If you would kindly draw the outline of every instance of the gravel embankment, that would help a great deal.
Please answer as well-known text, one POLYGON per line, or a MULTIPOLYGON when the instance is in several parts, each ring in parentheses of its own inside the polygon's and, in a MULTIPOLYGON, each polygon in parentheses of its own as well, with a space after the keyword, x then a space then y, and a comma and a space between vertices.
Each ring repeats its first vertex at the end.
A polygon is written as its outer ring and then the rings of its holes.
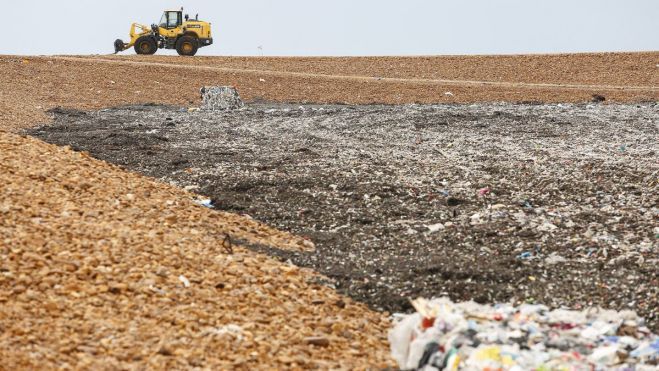
POLYGON ((258 244, 297 249, 304 243, 298 238, 234 215, 214 212, 193 203, 190 194, 64 148, 49 145, 34 139, 0 132, 0 324, 0 369, 250 369, 317 368, 361 369, 391 365, 386 336, 389 322, 385 314, 376 313, 317 283, 320 279, 315 273, 250 252, 244 244, 258 244), (226 233, 232 236, 233 255, 224 241, 226 233))

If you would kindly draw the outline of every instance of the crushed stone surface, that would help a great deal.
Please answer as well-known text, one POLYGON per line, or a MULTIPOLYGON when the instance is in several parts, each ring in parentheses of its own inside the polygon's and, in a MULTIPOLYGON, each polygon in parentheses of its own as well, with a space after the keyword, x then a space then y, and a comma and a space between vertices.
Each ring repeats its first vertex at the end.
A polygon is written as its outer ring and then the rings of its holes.
POLYGON ((36 137, 73 148, 209 197, 216 209, 245 214, 280 229, 311 238, 317 248, 312 252, 289 252, 265 247, 259 250, 325 274, 339 291, 381 310, 410 311, 409 297, 445 295, 457 301, 473 299, 481 303, 514 301, 577 309, 593 305, 614 309, 633 309, 648 320, 649 327, 657 330, 659 239, 657 196, 659 110, 656 104, 632 105, 558 105, 473 104, 469 105, 343 106, 252 105, 242 110, 227 112, 192 112, 172 106, 128 106, 93 112, 55 112, 54 124, 30 131, 36 137))
POLYGON ((173 369, 281 369, 285 368, 358 369, 386 367, 391 364, 385 335, 390 323, 385 314, 375 313, 318 283, 323 279, 313 272, 248 251, 245 247, 254 244, 295 248, 306 244, 301 239, 249 220, 196 205, 191 194, 93 159, 88 155, 13 134, 0 133, 0 332, 0 357, 3 369, 67 368, 86 369, 125 369, 136 368, 173 369), (231 235, 232 245, 224 239, 231 235))

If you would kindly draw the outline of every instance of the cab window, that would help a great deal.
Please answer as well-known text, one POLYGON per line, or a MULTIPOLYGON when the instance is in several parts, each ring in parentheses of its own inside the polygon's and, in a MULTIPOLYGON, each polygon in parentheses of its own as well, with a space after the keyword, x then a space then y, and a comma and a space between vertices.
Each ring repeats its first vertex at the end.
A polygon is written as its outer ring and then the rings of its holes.
POLYGON ((168 12, 167 28, 175 28, 182 24, 182 20, 180 18, 181 13, 179 12, 168 12))

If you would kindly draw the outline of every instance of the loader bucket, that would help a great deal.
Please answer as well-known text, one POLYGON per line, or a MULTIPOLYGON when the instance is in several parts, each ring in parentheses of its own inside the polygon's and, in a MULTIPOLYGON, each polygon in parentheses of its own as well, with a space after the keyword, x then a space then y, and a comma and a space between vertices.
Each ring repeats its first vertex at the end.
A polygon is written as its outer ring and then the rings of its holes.
POLYGON ((126 49, 125 46, 124 42, 120 39, 118 39, 114 42, 115 54, 116 54, 126 49))

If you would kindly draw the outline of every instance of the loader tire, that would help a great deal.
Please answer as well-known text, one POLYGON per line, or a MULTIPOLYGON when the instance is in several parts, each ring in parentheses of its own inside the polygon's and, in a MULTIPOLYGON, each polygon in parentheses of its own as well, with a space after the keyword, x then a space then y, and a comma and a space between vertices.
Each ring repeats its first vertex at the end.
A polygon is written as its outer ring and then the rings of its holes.
POLYGON ((151 55, 155 54, 157 50, 157 46, 156 42, 154 38, 149 36, 143 36, 138 38, 134 46, 136 53, 142 55, 151 55))
POLYGON ((192 56, 196 55, 199 47, 197 39, 193 37, 189 36, 182 36, 177 40, 176 45, 176 49, 179 55, 184 56, 192 56))

